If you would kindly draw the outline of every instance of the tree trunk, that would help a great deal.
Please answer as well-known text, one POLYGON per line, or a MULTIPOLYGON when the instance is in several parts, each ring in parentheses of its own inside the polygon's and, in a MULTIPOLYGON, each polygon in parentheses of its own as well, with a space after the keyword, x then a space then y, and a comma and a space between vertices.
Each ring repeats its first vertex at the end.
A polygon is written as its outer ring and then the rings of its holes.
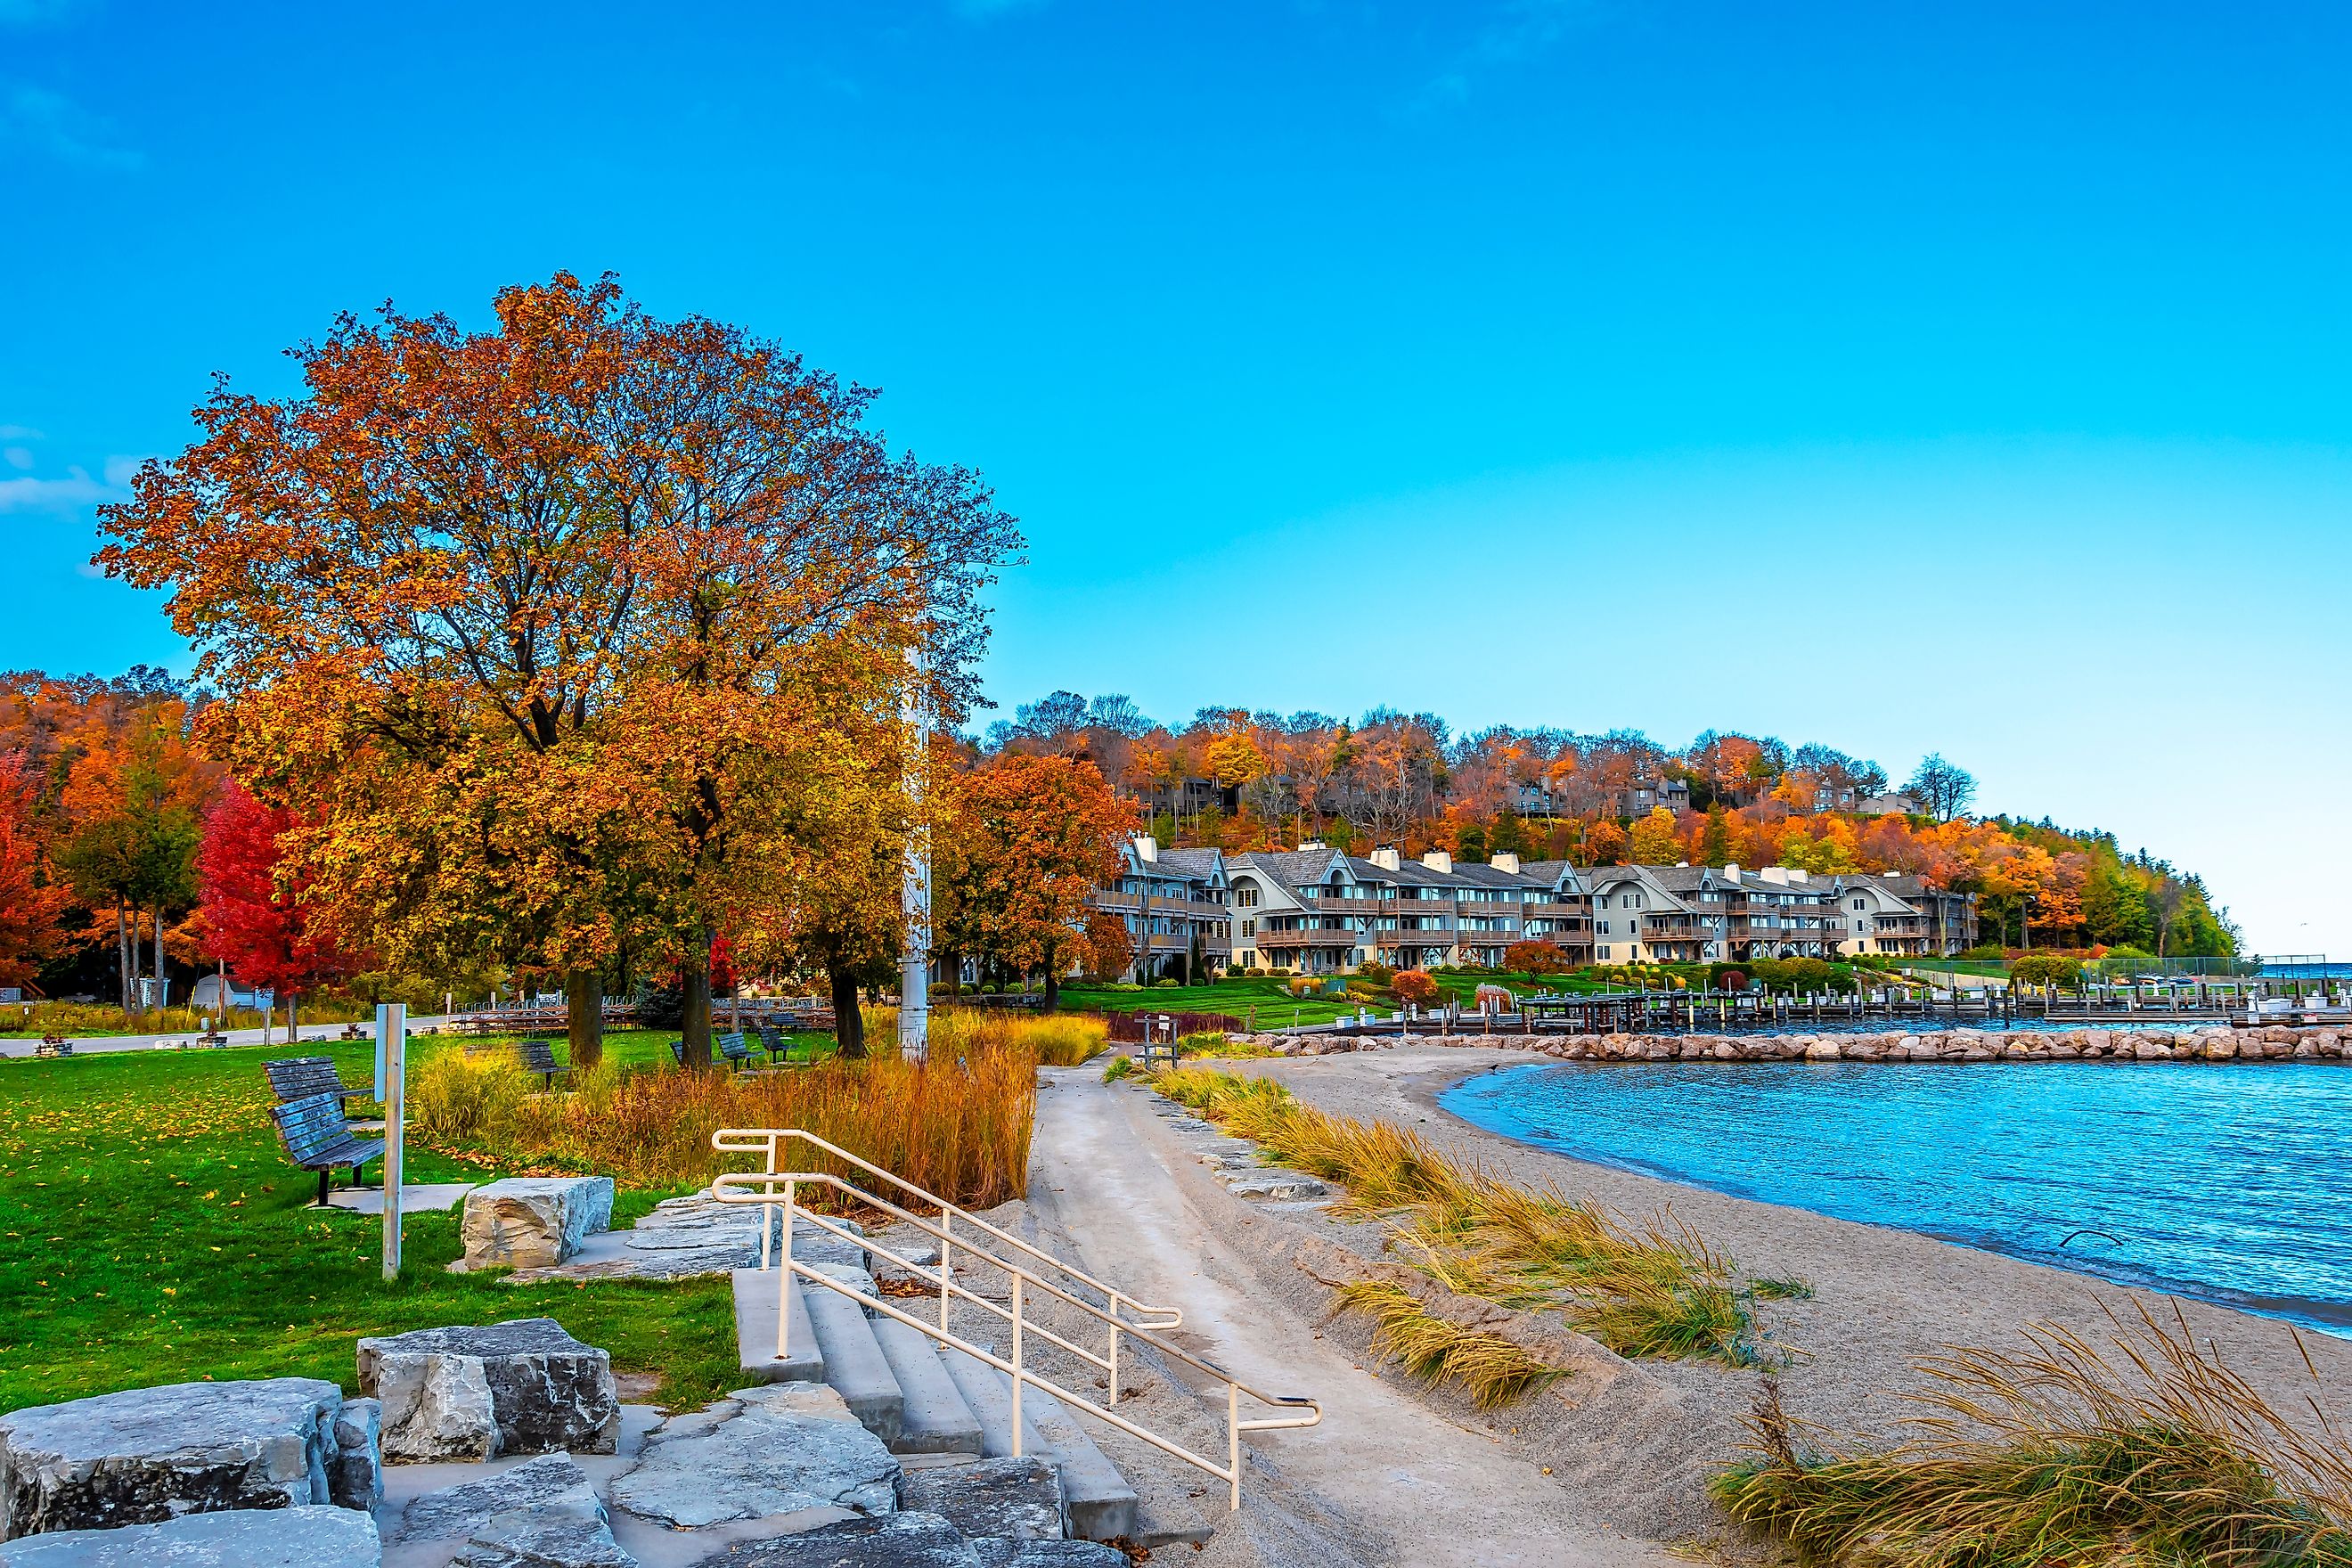
POLYGON ((1060 969, 1049 960, 1045 973, 1044 989, 1045 1011, 1052 1012, 1058 1006, 1060 969))
POLYGON ((118 921, 118 975, 121 1006, 127 1019, 134 1012, 128 914, 119 900, 117 911, 118 921))
POLYGON ((698 1069, 709 1068, 712 1061, 710 947, 707 937, 696 940, 682 965, 682 1012, 681 1029, 686 1067, 698 1069))
POLYGON ((836 1022, 836 1035, 839 1055, 845 1059, 864 1059, 867 1054, 858 988, 845 963, 827 963, 827 973, 831 997, 836 1022))
POLYGON ((569 1055, 573 1068, 593 1068, 602 1062, 603 1035, 601 975, 593 969, 572 969, 565 973, 569 1055))

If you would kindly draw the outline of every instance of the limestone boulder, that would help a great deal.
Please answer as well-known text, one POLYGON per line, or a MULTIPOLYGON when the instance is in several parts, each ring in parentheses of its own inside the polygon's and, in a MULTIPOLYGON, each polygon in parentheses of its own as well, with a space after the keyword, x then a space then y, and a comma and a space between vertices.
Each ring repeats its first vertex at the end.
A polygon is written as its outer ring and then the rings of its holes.
POLYGON ((972 1464, 909 1471, 900 1482, 899 1500, 901 1510, 940 1515, 966 1537, 1008 1539, 1015 1542, 1057 1540, 1065 1534, 1064 1500, 1057 1472, 1052 1465, 1035 1457, 993 1458, 972 1464))
POLYGON ((344 1508, 367 1510, 383 1498, 380 1461, 381 1403, 373 1398, 345 1399, 341 1405, 333 1425, 337 1453, 330 1468, 329 1481, 333 1502, 344 1508))
POLYGON ((159 1522, 179 1514, 329 1505, 333 1501, 330 1473, 336 1456, 335 1420, 342 1400, 337 1385, 317 1379, 279 1379, 185 1384, 122 1391, 62 1404, 25 1408, 0 1417, 0 1541, 48 1531, 92 1530, 159 1522))
POLYGON ((615 1507, 673 1529, 694 1529, 826 1507, 879 1515, 896 1510, 899 1463, 875 1436, 858 1424, 799 1413, 761 1401, 709 1426, 650 1436, 641 1459, 612 1483, 611 1495, 615 1507))
POLYGON ((981 1561, 971 1543, 946 1520, 932 1514, 901 1512, 884 1517, 849 1521, 742 1548, 723 1560, 729 1568, 978 1568, 981 1561))
POLYGON ((378 1568, 383 1556, 377 1527, 367 1513, 329 1505, 307 1505, 274 1510, 238 1510, 185 1514, 155 1523, 49 1532, 12 1542, 0 1558, 10 1568, 378 1568))
POLYGON ((358 1375, 362 1391, 382 1402, 382 1452, 386 1462, 478 1461, 496 1456, 559 1452, 613 1453, 620 1427, 619 1402, 606 1352, 577 1342, 552 1320, 538 1317, 478 1327, 446 1327, 359 1342, 358 1375))
POLYGON ((635 1568, 635 1560, 614 1542, 606 1510, 587 1474, 570 1455, 551 1453, 499 1473, 421 1496, 407 1505, 393 1539, 409 1556, 420 1555, 428 1544, 450 1552, 453 1568, 635 1568))
POLYGON ((577 1256, 587 1236, 610 1227, 614 1189, 610 1177, 509 1178, 474 1188, 466 1197, 461 1227, 465 1268, 549 1268, 577 1256))
POLYGON ((1130 1560, 1117 1549, 1098 1542, 1076 1540, 1060 1540, 1026 1542, 997 1538, 982 1538, 971 1542, 982 1568, 1128 1568, 1130 1560))

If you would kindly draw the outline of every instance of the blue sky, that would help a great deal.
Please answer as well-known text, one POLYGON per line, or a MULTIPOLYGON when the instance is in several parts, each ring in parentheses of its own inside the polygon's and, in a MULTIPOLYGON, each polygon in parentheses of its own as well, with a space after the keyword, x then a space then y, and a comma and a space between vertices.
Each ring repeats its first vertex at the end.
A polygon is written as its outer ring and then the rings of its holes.
POLYGON ((1937 749, 1979 773, 1985 806, 2102 826, 2203 871, 2262 950, 2352 952, 2344 602, 2352 590, 2352 293, 2347 293, 2352 11, 2325 6, 1555 4, 1153 5, 1061 1, 691 7, 195 7, 0 0, 0 535, 8 544, 0 668, 186 663, 150 603, 87 574, 90 511, 138 456, 175 450, 213 372, 259 392, 284 387, 282 347, 386 298, 479 322, 501 283, 610 268, 654 310, 737 319, 884 393, 879 416, 898 441, 987 471, 1033 543, 1003 586, 989 683, 1007 705, 1057 686, 1126 691, 1168 718, 1212 702, 1350 712, 1382 701, 1480 723, 1637 724, 1673 744, 1710 725, 1830 742, 1903 771, 1937 749))

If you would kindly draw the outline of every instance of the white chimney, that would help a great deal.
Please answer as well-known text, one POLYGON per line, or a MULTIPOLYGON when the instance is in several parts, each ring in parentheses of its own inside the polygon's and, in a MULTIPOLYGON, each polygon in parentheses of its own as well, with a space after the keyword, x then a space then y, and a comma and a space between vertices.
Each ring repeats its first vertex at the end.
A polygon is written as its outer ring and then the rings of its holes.
POLYGON ((1374 849, 1369 858, 1373 865, 1392 871, 1400 869, 1402 861, 1395 847, 1381 847, 1374 849))
POLYGON ((1133 847, 1139 860, 1146 864, 1155 864, 1158 858, 1159 847, 1155 836, 1148 835, 1138 835, 1133 841, 1133 847))
POLYGON ((1788 877, 1792 883, 1806 883, 1809 879, 1809 872, 1801 868, 1789 868, 1788 877))
POLYGON ((1323 850, 1327 847, 1323 841, 1317 839, 1309 839, 1302 842, 1297 847, 1300 852, 1323 850))
POLYGON ((1723 875, 1727 880, 1736 883, 1741 879, 1741 869, 1738 863, 1732 862, 1725 865, 1721 869, 1723 875))
POLYGON ((1513 874, 1519 873, 1521 865, 1519 858, 1516 853, 1504 852, 1492 855, 1489 863, 1493 868, 1513 874))
POLYGON ((1789 874, 1787 868, 1777 867, 1767 867, 1759 869, 1759 876, 1768 883, 1782 886, 1788 885, 1789 874))
POLYGON ((1453 863, 1449 853, 1435 848, 1424 853, 1421 859, 1423 866, 1443 874, 1450 874, 1453 868, 1453 863))

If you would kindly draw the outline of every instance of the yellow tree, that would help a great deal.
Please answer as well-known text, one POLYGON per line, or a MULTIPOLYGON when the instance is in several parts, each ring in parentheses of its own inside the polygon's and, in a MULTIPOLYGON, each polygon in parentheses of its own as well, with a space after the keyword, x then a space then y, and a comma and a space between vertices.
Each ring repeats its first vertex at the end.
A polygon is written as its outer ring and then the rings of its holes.
POLYGON ((1644 817, 1636 822, 1631 831, 1630 850, 1633 863, 1644 865, 1672 865, 1683 858, 1679 831, 1673 813, 1664 806, 1656 806, 1644 817))

